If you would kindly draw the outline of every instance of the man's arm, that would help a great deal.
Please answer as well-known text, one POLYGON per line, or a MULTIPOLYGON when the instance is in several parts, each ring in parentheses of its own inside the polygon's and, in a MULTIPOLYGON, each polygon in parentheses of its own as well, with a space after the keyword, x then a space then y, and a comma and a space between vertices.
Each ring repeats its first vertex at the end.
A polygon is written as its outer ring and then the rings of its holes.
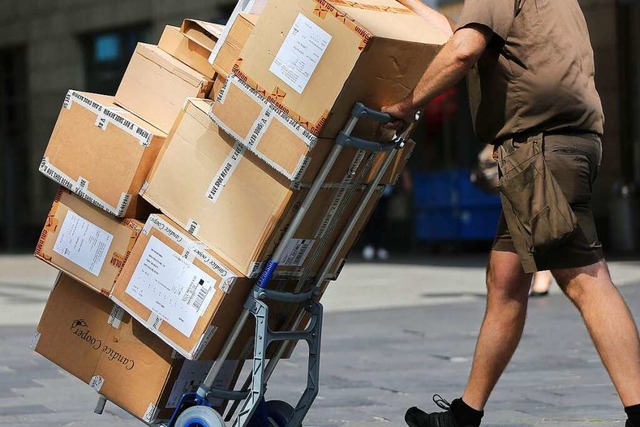
POLYGON ((408 8, 421 17, 431 25, 445 33, 447 36, 451 36, 455 27, 455 23, 449 18, 425 4, 422 0, 396 0, 401 4, 408 8))
POLYGON ((399 120, 389 123, 386 128, 400 130, 406 122, 413 122, 416 112, 424 107, 438 95, 458 83, 469 71, 481 56, 493 35, 492 31, 488 27, 481 25, 471 25, 457 30, 427 69, 414 90, 408 94, 406 98, 396 104, 382 108, 382 111, 390 114, 399 120))

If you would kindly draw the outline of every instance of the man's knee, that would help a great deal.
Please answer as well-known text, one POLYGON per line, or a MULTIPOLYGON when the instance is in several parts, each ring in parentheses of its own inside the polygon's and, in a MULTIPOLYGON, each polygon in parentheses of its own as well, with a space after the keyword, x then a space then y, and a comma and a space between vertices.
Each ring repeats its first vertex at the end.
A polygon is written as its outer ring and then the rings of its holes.
POLYGON ((614 289, 608 269, 604 261, 601 261, 587 266, 563 269, 553 269, 552 273, 562 291, 577 305, 579 305, 584 296, 589 294, 593 290, 603 290, 609 288, 614 289))
POLYGON ((517 254, 509 252, 492 251, 488 265, 486 275, 486 280, 487 290, 490 297, 514 299, 525 299, 528 295, 531 278, 531 274, 524 273, 517 254))

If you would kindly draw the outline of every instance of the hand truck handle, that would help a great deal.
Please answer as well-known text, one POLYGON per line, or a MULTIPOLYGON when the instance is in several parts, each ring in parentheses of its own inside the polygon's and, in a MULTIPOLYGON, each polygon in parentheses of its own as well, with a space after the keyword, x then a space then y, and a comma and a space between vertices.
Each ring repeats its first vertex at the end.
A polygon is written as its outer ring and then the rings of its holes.
POLYGON ((390 114, 381 112, 367 107, 361 102, 357 102, 354 106, 351 113, 352 117, 363 118, 368 118, 374 121, 382 123, 388 123, 394 120, 394 119, 390 114))
POLYGON ((381 112, 367 107, 360 102, 357 102, 352 109, 350 123, 336 136, 336 144, 346 147, 351 147, 374 152, 389 151, 396 149, 402 148, 412 132, 420 117, 420 113, 417 112, 414 121, 408 124, 400 135, 396 134, 390 142, 383 143, 350 136, 353 130, 357 121, 361 118, 368 118, 383 124, 396 120, 390 114, 381 112))

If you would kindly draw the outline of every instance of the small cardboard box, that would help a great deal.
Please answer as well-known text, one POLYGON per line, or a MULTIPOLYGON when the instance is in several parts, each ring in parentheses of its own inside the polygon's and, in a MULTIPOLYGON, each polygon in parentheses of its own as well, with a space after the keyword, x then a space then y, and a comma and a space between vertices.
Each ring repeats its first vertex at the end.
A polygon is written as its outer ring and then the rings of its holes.
POLYGON ((252 285, 252 280, 242 276, 196 239, 188 236, 186 232, 164 215, 152 214, 146 223, 112 291, 111 298, 114 301, 185 357, 189 359, 214 359, 239 316, 252 285))
MULTIPOLYGON (((211 119, 227 133, 263 160, 290 180, 309 184, 314 180, 336 143, 334 139, 317 138, 266 98, 232 74, 223 84, 219 80, 215 87, 215 100, 210 113, 211 119)), ((342 182, 346 176, 357 177, 365 167, 366 159, 371 153, 363 150, 344 147, 327 177, 327 182, 342 182)), ((380 180, 379 184, 391 184, 396 182, 415 144, 411 141, 397 153, 397 157, 380 180)), ((362 182, 370 183, 382 165, 387 153, 379 153, 375 162, 370 166, 362 182)), ((374 141, 390 141, 393 133, 380 131, 374 141)))
POLYGON ((185 99, 189 97, 205 98, 209 93, 212 86, 212 80, 206 77, 199 72, 184 64, 156 46, 139 42, 136 48, 115 96, 115 102, 136 114, 163 131, 169 133, 185 99))
MULTIPOLYGON (((343 126, 354 103, 359 101, 372 108, 378 108, 400 101, 414 88, 428 65, 448 38, 444 33, 430 26, 421 18, 394 0, 293 0, 268 2, 233 68, 233 72, 317 136, 334 138, 343 126)), ((367 136, 376 129, 370 124, 360 136, 367 136)))
POLYGON ((165 133, 132 114, 114 104, 113 97, 70 90, 67 94, 62 108, 40 166, 40 171, 56 182, 113 215, 139 218, 149 214, 150 208, 138 195, 144 181, 166 137, 165 133))
POLYGON ((181 28, 167 25, 158 43, 158 47, 172 56, 210 79, 215 77, 216 72, 212 64, 210 64, 208 59, 219 38, 223 31, 224 27, 220 25, 192 19, 184 19, 181 28))
POLYGON ((38 258, 61 270, 92 289, 105 295, 109 295, 143 226, 142 222, 132 219, 117 219, 87 202, 65 189, 60 189, 54 201, 47 218, 34 254, 38 258))
POLYGON ((213 66, 225 79, 232 71, 233 66, 238 58, 241 51, 256 23, 260 15, 245 13, 240 13, 233 22, 225 39, 219 51, 214 60, 213 66))

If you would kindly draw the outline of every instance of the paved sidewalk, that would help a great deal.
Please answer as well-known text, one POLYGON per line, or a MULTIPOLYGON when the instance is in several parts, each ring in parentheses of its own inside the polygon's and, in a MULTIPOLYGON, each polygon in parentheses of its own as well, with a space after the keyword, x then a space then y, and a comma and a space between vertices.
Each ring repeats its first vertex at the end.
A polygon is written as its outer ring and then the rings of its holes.
MULTIPOLYGON (((320 393, 306 419, 305 426, 334 427, 403 426, 402 415, 407 406, 419 405, 429 411, 438 409, 429 401, 434 392, 452 400, 460 394, 469 370, 478 327, 484 311, 483 257, 450 257, 443 258, 401 259, 402 263, 371 264, 352 262, 346 266, 339 280, 333 284, 323 299, 326 311, 323 333, 320 393)), ((520 347, 489 403, 483 426, 624 426, 622 408, 575 309, 555 288, 549 297, 531 301, 527 327, 520 347)), ((61 371, 47 360, 29 350, 30 339, 57 272, 32 257, 0 257, 0 426, 113 426, 132 427, 143 425, 113 405, 108 405, 104 415, 98 416, 91 413, 97 396, 89 387, 61 371)), ((293 401, 305 383, 305 360, 301 344, 292 359, 281 362, 270 382, 269 397, 293 401)), ((610 267, 614 278, 636 316, 640 313, 640 262, 611 262, 610 267)))

